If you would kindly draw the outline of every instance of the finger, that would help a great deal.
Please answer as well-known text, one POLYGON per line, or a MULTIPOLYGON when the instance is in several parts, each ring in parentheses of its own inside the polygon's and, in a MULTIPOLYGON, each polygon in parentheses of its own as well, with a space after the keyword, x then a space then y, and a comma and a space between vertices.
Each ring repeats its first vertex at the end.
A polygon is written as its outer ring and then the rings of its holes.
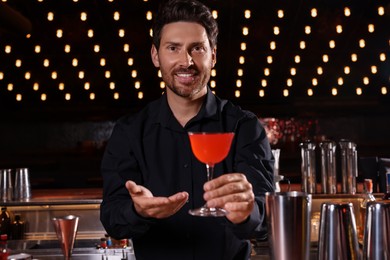
POLYGON ((243 181, 247 181, 245 175, 240 173, 229 173, 231 174, 226 174, 222 175, 217 178, 213 179, 210 181, 206 182, 204 186, 204 190, 207 191, 221 187, 227 184, 228 183, 243 181))
POLYGON ((254 202, 254 196, 253 192, 249 191, 250 192, 244 192, 236 193, 219 197, 214 198, 212 199, 206 200, 208 208, 209 207, 226 207, 224 206, 228 203, 250 202, 254 202))
POLYGON ((237 193, 252 192, 252 185, 248 182, 234 182, 232 183, 228 183, 223 186, 217 188, 212 190, 207 191, 204 193, 204 197, 205 201, 225 196, 237 194, 237 193))
POLYGON ((128 191, 133 194, 141 193, 142 191, 141 187, 139 187, 135 182, 128 180, 130 181, 127 181, 125 185, 128 191))

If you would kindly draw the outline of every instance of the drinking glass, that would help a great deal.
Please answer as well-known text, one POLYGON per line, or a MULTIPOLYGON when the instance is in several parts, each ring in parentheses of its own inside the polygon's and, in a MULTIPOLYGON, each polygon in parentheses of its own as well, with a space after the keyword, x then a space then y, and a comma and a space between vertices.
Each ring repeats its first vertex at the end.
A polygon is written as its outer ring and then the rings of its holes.
MULTIPOLYGON (((213 177, 214 169, 214 165, 224 160, 229 152, 232 141, 234 134, 233 132, 219 133, 197 132, 188 132, 192 150, 195 156, 198 160, 206 165, 207 175, 207 179, 209 182, 213 177)), ((192 209, 188 212, 192 215, 197 216, 211 216, 215 217, 224 216, 227 214, 226 210, 219 208, 210 208, 205 205, 201 207, 196 209, 192 209)))

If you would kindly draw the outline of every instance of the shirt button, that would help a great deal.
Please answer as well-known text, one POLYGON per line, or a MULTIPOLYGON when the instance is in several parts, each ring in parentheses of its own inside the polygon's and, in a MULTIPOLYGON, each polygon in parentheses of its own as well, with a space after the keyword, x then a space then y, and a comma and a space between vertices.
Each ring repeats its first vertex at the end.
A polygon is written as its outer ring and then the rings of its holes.
POLYGON ((190 166, 188 164, 184 164, 183 166, 184 168, 188 168, 190 166))

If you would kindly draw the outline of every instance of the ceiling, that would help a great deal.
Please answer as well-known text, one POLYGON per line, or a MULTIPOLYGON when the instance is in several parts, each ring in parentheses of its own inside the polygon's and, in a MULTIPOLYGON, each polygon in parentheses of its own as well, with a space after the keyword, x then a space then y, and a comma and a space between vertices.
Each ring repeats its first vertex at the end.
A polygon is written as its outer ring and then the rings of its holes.
MULTIPOLYGON (((304 115, 364 111, 388 113, 390 104, 390 1, 377 0, 347 1, 325 0, 314 1, 292 0, 232 1, 203 1, 216 13, 220 29, 217 62, 211 84, 215 92, 222 97, 232 99, 235 103, 270 116, 299 114, 304 115)), ((21 113, 32 111, 44 114, 75 112, 79 114, 104 114, 108 111, 135 111, 164 92, 157 70, 150 61, 150 30, 158 1, 126 0, 99 1, 83 0, 8 0, 1 3, 0 13, 5 8, 12 8, 13 16, 0 18, 0 106, 3 110, 21 113)))

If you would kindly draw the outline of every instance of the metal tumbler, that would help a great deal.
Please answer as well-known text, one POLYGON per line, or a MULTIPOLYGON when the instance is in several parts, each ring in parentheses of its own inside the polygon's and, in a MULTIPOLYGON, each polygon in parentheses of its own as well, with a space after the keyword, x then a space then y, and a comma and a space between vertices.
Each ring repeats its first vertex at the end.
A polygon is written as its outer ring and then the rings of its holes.
POLYGON ((14 195, 14 200, 25 201, 30 199, 32 194, 31 193, 31 186, 29 176, 29 169, 27 168, 19 168, 15 170, 15 174, 14 195))
POLYGON ((360 259, 360 254, 357 233, 355 216, 352 203, 334 203, 328 202, 321 205, 320 228, 318 246, 318 260, 351 260, 360 259))
POLYGON ((293 191, 291 192, 282 192, 266 193, 266 210, 270 248, 270 255, 272 260, 308 260, 310 257, 310 222, 312 199, 312 195, 302 192, 293 191))
POLYGON ((3 202, 12 201, 13 197, 13 193, 12 176, 12 170, 10 169, 1 169, 0 172, 0 200, 3 202))
POLYGON ((363 258, 368 260, 381 259, 390 259, 390 201, 374 201, 367 204, 366 216, 366 220, 364 229, 363 248, 363 258))

